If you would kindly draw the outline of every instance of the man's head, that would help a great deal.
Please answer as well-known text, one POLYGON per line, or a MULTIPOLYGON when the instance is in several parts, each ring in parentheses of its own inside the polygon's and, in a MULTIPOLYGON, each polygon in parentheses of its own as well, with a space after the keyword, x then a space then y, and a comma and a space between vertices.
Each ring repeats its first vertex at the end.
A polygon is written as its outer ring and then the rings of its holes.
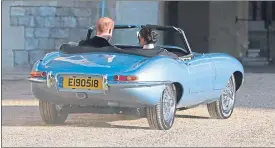
POLYGON ((114 22, 111 18, 105 17, 103 17, 99 19, 96 24, 96 35, 101 37, 103 36, 107 36, 111 37, 113 32, 114 26, 114 22))

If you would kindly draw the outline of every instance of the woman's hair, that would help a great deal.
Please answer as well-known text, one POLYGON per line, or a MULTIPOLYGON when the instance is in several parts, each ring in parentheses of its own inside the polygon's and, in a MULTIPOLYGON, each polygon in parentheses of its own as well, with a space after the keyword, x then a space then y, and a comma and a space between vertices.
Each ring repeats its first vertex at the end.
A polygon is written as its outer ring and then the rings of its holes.
POLYGON ((139 32, 139 35, 144 38, 145 42, 148 44, 155 44, 157 41, 158 35, 156 31, 152 30, 152 29, 147 27, 143 27, 139 32))

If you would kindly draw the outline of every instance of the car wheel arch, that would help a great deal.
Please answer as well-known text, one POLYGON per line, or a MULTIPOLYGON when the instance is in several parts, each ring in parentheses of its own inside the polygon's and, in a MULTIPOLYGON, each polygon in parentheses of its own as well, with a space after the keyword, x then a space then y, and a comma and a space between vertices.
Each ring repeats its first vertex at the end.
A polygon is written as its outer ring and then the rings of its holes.
POLYGON ((179 103, 182 97, 184 92, 184 88, 181 83, 177 82, 174 82, 173 85, 175 86, 177 99, 177 105, 179 103))
POLYGON ((235 71, 233 74, 235 79, 236 91, 239 89, 242 84, 243 80, 243 73, 239 71, 235 71))

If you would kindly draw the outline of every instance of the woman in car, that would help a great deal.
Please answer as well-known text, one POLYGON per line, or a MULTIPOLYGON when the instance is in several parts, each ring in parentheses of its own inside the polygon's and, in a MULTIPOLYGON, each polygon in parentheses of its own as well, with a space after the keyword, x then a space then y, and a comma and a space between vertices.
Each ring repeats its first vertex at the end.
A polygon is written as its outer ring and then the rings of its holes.
MULTIPOLYGON (((155 45, 157 41, 158 35, 156 31, 152 30, 152 28, 144 27, 139 31, 138 36, 138 38, 140 43, 143 47, 143 49, 151 49, 155 48, 155 45)), ((169 52, 165 49, 161 48, 161 50, 158 55, 163 55, 171 57, 177 59, 178 57, 177 55, 171 52, 169 52)))
POLYGON ((157 32, 153 31, 152 29, 147 27, 144 27, 139 31, 138 36, 140 44, 143 46, 143 49, 151 49, 155 48, 155 44, 156 44, 158 36, 157 32))

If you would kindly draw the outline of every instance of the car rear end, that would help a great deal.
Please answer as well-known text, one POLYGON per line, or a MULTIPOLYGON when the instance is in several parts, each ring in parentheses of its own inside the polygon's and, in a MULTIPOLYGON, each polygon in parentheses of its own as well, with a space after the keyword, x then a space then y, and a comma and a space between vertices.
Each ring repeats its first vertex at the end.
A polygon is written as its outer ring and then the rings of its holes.
POLYGON ((97 53, 95 54, 60 55, 49 59, 45 59, 38 62, 34 66, 33 70, 29 79, 31 82, 33 95, 38 99, 50 102, 55 104, 72 105, 82 105, 105 106, 128 107, 138 107, 151 106, 156 105, 166 84, 171 83, 166 81, 142 81, 142 79, 139 72, 142 67, 149 59, 144 57, 119 54, 109 54, 97 53))

